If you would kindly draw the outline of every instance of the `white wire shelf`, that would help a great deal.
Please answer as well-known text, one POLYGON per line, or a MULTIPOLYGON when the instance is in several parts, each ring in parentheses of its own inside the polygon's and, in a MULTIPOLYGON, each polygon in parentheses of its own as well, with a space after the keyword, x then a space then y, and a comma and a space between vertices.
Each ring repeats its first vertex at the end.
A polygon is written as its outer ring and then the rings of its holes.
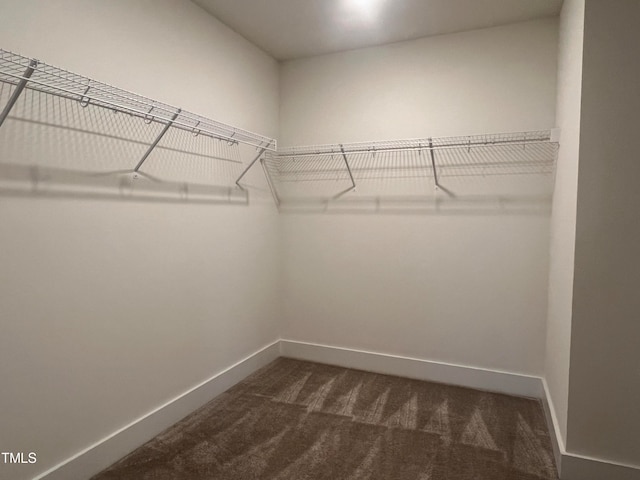
POLYGON ((169 125, 173 128, 183 130, 197 136, 201 135, 233 143, 239 143, 270 151, 276 151, 276 140, 216 121, 121 89, 47 64, 24 56, 0 49, 0 82, 18 87, 23 82, 26 89, 33 90, 79 102, 81 106, 86 107, 90 105, 102 107, 141 118, 145 122, 169 125))
POLYGON ((141 175, 153 181, 201 183, 218 187, 237 187, 246 192, 240 181, 260 158, 275 202, 310 200, 330 201, 349 197, 409 196, 424 195, 432 185, 450 195, 450 177, 549 175, 553 173, 559 145, 549 130, 540 131, 289 147, 278 151, 276 140, 200 116, 5 50, 0 51, 0 156, 15 165, 30 166, 42 158, 48 161, 43 167, 75 171, 141 175), (256 150, 249 162, 243 162, 240 147, 246 145, 256 150))
POLYGON ((554 139, 550 130, 540 131, 433 138, 290 147, 268 153, 263 164, 270 180, 273 195, 277 203, 315 198, 336 199, 357 189, 362 190, 371 195, 377 195, 385 191, 404 192, 415 194, 425 190, 427 182, 446 191, 446 178, 459 177, 511 175, 549 175, 553 173, 559 145, 554 139))
POLYGON ((265 152, 277 150, 276 140, 216 121, 24 56, 0 49, 0 166, 11 169, 13 179, 16 171, 23 171, 36 188, 43 189, 41 176, 34 180, 28 174, 31 168, 39 168, 41 172, 56 172, 45 176, 50 183, 79 172, 74 182, 86 180, 87 186, 95 183, 92 177, 83 174, 115 176, 123 182, 133 179, 139 187, 175 193, 175 185, 180 185, 179 193, 188 192, 191 199, 204 188, 218 198, 220 190, 228 200, 227 189, 236 189, 241 197, 248 198, 248 191, 240 183, 247 172, 265 152), (248 162, 241 157, 251 155, 248 162))
POLYGON ((550 143, 552 138, 550 129, 542 131, 505 133, 431 138, 395 140, 318 145, 312 146, 295 146, 278 149, 278 158, 289 157, 314 156, 336 154, 344 152, 349 154, 366 153, 373 154, 388 151, 394 152, 403 151, 437 150, 455 148, 461 148, 490 147, 504 145, 530 145, 538 143, 546 144, 550 143))

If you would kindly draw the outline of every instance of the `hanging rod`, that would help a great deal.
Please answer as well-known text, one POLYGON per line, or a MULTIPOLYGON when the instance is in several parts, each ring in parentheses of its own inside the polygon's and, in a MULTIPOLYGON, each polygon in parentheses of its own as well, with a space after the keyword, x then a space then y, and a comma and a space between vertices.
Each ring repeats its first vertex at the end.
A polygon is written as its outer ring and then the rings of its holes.
POLYGON ((147 123, 156 122, 193 133, 195 136, 202 135, 227 142, 244 144, 269 151, 275 151, 277 147, 276 140, 216 121, 124 90, 47 64, 0 48, 0 82, 14 85, 19 89, 25 88, 78 101, 84 107, 91 105, 98 106, 125 113, 144 119, 147 123))

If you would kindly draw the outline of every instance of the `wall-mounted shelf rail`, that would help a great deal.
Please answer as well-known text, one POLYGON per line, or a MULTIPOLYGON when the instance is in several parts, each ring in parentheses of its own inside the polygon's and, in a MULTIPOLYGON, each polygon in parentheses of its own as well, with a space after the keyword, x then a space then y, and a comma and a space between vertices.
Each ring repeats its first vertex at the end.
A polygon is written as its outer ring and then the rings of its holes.
POLYGON ((79 101, 83 107, 90 105, 99 106, 140 117, 146 121, 170 124, 173 128, 182 129, 196 135, 202 135, 232 142, 237 142, 272 151, 276 151, 276 140, 219 122, 121 89, 8 51, 0 49, 0 81, 16 85, 23 83, 30 89, 79 101))
MULTIPOLYGON (((247 194, 241 180, 259 160, 267 177, 269 187, 277 204, 318 199, 322 201, 405 196, 420 197, 436 191, 452 197, 459 192, 477 194, 465 187, 457 190, 456 177, 485 177, 511 175, 549 175, 553 173, 559 145, 550 130, 510 133, 290 147, 278 150, 275 140, 195 114, 47 64, 43 62, 0 49, 0 163, 9 166, 13 177, 21 166, 29 175, 33 166, 49 168, 51 172, 88 172, 92 174, 122 174, 135 180, 141 176, 158 184, 165 182, 178 185, 181 193, 191 192, 194 185, 222 187, 224 192, 247 194), (251 150, 248 161, 243 161, 241 148, 251 150)), ((37 183, 47 177, 46 168, 33 177, 37 183)))
POLYGON ((293 201, 310 197, 336 199, 350 192, 362 189, 368 194, 374 195, 389 189, 391 184, 397 185, 402 181, 411 182, 414 187, 418 182, 423 191, 429 186, 446 190, 447 177, 509 175, 548 175, 553 172, 559 144, 553 139, 552 130, 542 131, 489 134, 481 135, 324 145, 291 147, 267 153, 265 163, 275 197, 280 201, 293 201))
POLYGON ((4 145, 0 152, 0 163, 32 165, 81 171, 127 174, 155 181, 184 182, 237 188, 246 171, 266 152, 276 152, 276 140, 193 113, 21 55, 0 49, 0 140, 4 145), (245 154, 252 156, 248 165, 241 157, 245 154))

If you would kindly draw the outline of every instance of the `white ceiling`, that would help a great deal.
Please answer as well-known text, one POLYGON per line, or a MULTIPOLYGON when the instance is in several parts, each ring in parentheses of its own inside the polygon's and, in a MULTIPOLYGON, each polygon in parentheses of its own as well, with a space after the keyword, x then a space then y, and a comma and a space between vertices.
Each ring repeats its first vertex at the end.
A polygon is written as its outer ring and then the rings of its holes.
POLYGON ((286 60, 363 47, 385 44, 427 36, 470 30, 559 15, 563 0, 192 0, 228 26, 278 60, 286 60))

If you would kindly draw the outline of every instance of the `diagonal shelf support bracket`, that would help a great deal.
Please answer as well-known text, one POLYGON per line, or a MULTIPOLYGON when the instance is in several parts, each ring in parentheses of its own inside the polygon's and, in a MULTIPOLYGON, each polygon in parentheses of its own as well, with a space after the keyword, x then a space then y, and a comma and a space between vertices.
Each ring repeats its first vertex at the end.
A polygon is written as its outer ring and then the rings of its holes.
POLYGON ((30 63, 23 76, 18 83, 16 89, 13 93, 11 97, 3 110, 0 114, 0 128, 8 116, 11 110, 15 104, 35 70, 38 65, 38 60, 32 59, 30 63))
POLYGON ((346 167, 348 171, 349 176, 352 183, 352 188, 349 189, 351 190, 355 190, 356 188, 356 184, 348 161, 347 156, 344 149, 344 147, 341 143, 340 147, 344 161, 345 161, 346 167))
POLYGON ((429 147, 431 160, 431 164, 433 171, 435 185, 436 189, 440 187, 437 170, 435 160, 435 156, 434 151, 433 142, 432 138, 429 138, 429 147))
POLYGON ((240 189, 244 190, 244 188, 240 183, 241 180, 246 174, 253 166, 262 156, 266 150, 266 147, 260 147, 258 155, 253 159, 240 175, 237 179, 235 183, 240 189))
POLYGON ((138 172, 139 170, 152 152, 162 139, 177 118, 181 112, 181 109, 177 109, 179 110, 174 114, 169 122, 165 126, 153 143, 149 147, 143 156, 134 169, 134 172, 138 172))
POLYGON ((274 199, 276 205, 279 209, 281 203, 280 199, 278 195, 277 191, 267 167, 264 158, 260 160, 260 162, 266 179, 272 195, 274 199))

